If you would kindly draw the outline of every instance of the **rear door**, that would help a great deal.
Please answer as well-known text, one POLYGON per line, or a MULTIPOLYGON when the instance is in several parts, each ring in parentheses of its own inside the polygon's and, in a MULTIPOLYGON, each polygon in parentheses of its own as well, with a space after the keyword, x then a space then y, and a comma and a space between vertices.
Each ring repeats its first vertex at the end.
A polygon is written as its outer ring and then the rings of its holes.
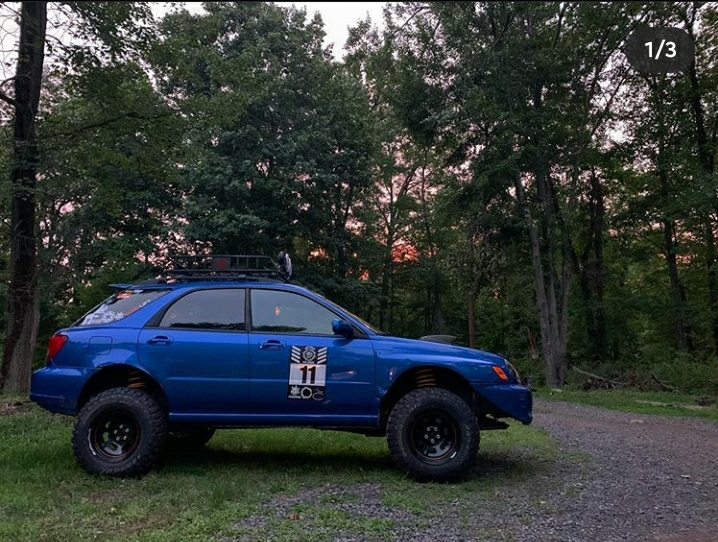
POLYGON ((256 288, 250 289, 251 325, 249 336, 249 346, 251 371, 250 402, 258 412, 291 416, 320 414, 327 415, 377 415, 377 402, 374 382, 375 372, 375 358, 371 339, 357 337, 350 340, 332 333, 332 320, 339 317, 330 309, 310 298, 295 292, 256 288))
POLYGON ((142 363, 149 367, 160 379, 164 386, 170 405, 170 412, 179 414, 202 413, 238 413, 246 410, 249 384, 248 340, 245 323, 245 290, 241 288, 208 288, 192 291, 177 299, 158 315, 141 331, 138 341, 138 353, 142 363))

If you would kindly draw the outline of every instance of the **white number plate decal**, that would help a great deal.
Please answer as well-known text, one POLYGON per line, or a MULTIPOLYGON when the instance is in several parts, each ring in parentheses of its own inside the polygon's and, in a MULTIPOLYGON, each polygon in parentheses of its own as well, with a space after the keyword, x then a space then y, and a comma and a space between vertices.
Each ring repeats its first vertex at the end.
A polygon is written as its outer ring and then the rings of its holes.
POLYGON ((291 349, 288 394, 288 399, 298 399, 323 401, 325 396, 326 378, 327 347, 293 346, 291 349))

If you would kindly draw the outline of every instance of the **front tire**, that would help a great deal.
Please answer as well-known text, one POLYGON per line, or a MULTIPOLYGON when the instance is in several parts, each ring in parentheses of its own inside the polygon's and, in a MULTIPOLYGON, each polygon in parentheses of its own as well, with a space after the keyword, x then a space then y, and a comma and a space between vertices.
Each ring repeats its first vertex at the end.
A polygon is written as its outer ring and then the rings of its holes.
POLYGON ((469 467, 475 460, 479 447, 480 435, 479 426, 475 415, 467 403, 455 394, 445 389, 432 387, 414 390, 400 399, 391 412, 387 426, 387 440, 393 461, 402 470, 418 481, 435 481, 440 482, 451 481, 461 478, 469 467))
POLYGON ((144 475, 152 469, 164 446, 167 435, 167 414, 157 400, 143 390, 128 388, 112 388, 92 397, 81 410, 76 419, 73 434, 73 450, 78 462, 88 473, 119 477, 136 477, 144 475))

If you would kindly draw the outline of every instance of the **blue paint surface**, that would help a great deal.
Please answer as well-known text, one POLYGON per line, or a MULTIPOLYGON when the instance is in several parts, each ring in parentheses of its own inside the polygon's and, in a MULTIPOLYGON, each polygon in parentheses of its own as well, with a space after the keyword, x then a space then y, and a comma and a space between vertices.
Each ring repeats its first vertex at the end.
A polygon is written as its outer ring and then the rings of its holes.
POLYGON ((527 424, 532 421, 532 397, 529 389, 521 385, 504 358, 487 352, 443 344, 382 335, 348 312, 319 295, 299 286, 274 282, 234 281, 217 283, 188 283, 131 287, 137 290, 160 289, 167 292, 131 313, 110 323, 69 327, 58 332, 69 338, 60 351, 32 376, 31 399, 52 412, 76 415, 83 390, 93 377, 118 365, 135 368, 151 378, 167 399, 170 421, 200 423, 221 427, 298 426, 380 429, 382 422, 382 402, 405 374, 419 367, 432 367, 451 375, 475 393, 494 418, 509 417, 527 424), (213 330, 160 327, 158 323, 164 311, 183 296, 201 289, 244 289, 249 300, 254 289, 291 292, 320 305, 334 317, 348 322, 353 328, 353 337, 315 333, 253 330, 250 303, 237 307, 247 325, 243 330, 213 330), (291 368, 293 347, 308 350, 308 359, 291 368), (499 366, 509 378, 502 382, 493 366, 499 366), (313 357, 317 351, 324 357, 321 368, 313 357), (290 384, 298 379, 307 379, 305 384, 290 384))

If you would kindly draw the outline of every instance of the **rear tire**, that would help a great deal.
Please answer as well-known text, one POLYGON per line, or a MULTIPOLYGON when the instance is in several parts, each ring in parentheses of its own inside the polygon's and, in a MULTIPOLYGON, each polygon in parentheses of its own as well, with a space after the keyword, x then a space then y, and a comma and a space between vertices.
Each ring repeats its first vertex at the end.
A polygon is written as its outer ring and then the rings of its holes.
POLYGON ((457 480, 462 477, 475 460, 479 448, 480 432, 476 416, 467 403, 455 394, 445 389, 432 387, 418 389, 410 392, 399 400, 391 412, 387 426, 387 440, 392 458, 397 466, 418 481, 434 481, 441 482, 457 480))
POLYGON ((91 398, 81 410, 76 419, 72 439, 74 453, 78 462, 88 473, 119 477, 139 477, 150 471, 155 464, 162 451, 167 435, 167 414, 157 400, 143 390, 130 388, 115 388, 105 391, 91 398))

